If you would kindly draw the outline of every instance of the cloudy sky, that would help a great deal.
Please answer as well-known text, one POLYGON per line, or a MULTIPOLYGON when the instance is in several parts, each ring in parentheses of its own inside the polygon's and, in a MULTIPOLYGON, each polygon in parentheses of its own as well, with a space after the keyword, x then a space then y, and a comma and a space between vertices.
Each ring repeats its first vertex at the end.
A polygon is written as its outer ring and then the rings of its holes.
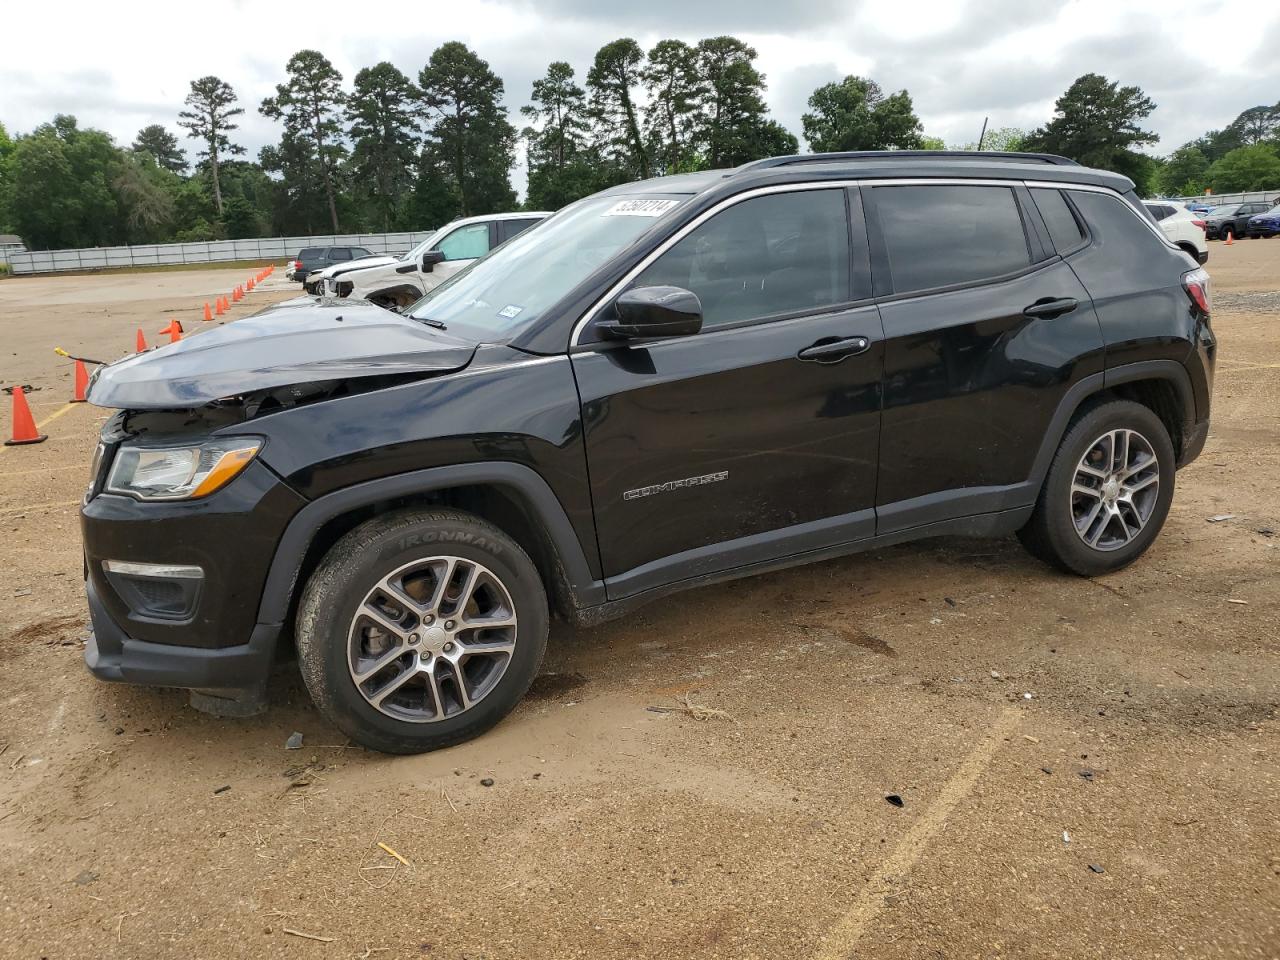
POLYGON ((63 111, 112 134, 124 145, 146 124, 161 123, 172 129, 191 79, 214 72, 233 85, 246 109, 238 138, 251 154, 279 137, 275 124, 257 114, 257 105, 281 81, 288 56, 304 47, 320 49, 349 80, 361 68, 388 59, 413 78, 439 43, 458 38, 479 52, 503 79, 514 123, 534 81, 552 60, 565 59, 576 67, 581 84, 596 48, 620 36, 633 36, 645 49, 667 36, 694 42, 709 35, 734 34, 754 45, 768 82, 768 100, 775 117, 799 136, 806 99, 816 86, 850 73, 871 76, 887 90, 909 89, 927 133, 956 144, 975 140, 985 115, 993 126, 1035 127, 1050 117, 1053 102, 1079 74, 1091 71, 1143 88, 1159 105, 1147 124, 1162 138, 1152 151, 1161 154, 1233 119, 1244 107, 1280 101, 1280 2, 1274 0, 803 0, 791 3, 768 0, 400 0, 396 4, 319 0, 300 2, 106 3, 63 1, 9 4, 0 67, 0 119, 11 132, 23 132, 63 111))

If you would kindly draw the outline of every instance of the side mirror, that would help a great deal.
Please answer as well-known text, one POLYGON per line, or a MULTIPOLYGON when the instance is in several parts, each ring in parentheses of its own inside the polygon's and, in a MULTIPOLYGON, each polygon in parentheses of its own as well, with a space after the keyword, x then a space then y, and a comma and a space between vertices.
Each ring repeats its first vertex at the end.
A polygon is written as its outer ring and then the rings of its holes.
POLYGON ((691 291, 673 286, 654 286, 631 289, 621 294, 615 303, 616 318, 600 321, 597 326, 605 336, 618 339, 638 339, 693 335, 700 331, 702 324, 702 309, 698 297, 691 291))
POLYGON ((421 268, 422 272, 427 273, 433 272, 434 265, 445 261, 445 256, 442 251, 436 250, 429 250, 422 255, 421 264, 421 268))

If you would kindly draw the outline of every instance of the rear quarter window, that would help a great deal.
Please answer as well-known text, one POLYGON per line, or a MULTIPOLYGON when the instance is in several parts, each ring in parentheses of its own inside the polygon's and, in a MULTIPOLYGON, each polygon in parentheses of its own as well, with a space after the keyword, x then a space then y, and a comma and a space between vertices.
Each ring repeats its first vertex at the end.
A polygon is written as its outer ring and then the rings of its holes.
POLYGON ((1055 189, 1034 188, 1029 191, 1049 233, 1052 243, 1059 254, 1066 254, 1079 247, 1085 239, 1085 234, 1069 204, 1060 191, 1055 189))
POLYGON ((319 257, 324 253, 324 248, 303 248, 295 259, 303 260, 308 259, 314 259, 319 257))
POLYGON ((1072 191, 1067 191, 1076 207, 1084 217, 1095 237, 1100 235, 1104 244, 1112 244, 1133 250, 1149 249, 1151 245, 1167 246, 1162 234, 1158 235, 1156 226, 1148 226, 1130 204, 1118 196, 1089 191, 1072 191))
POLYGON ((888 256, 894 292, 898 294, 995 278, 1022 270, 1032 263, 1023 223, 1012 188, 999 186, 937 185, 875 187, 873 192, 880 229, 888 256))

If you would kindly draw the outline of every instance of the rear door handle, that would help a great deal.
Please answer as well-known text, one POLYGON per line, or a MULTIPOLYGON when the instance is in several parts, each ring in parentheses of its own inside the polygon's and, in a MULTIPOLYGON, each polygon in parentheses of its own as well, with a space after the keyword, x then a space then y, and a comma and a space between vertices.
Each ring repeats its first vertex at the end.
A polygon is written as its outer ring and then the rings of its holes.
POLYGON ((810 346, 800 350, 797 355, 800 360, 823 363, 837 363, 844 359, 867 351, 870 347, 870 339, 861 335, 847 338, 828 337, 820 339, 810 346))
POLYGON ((1078 302, 1075 298, 1067 297, 1063 298, 1042 298, 1023 309, 1024 316, 1035 318, 1053 318, 1070 312, 1076 309, 1078 302))

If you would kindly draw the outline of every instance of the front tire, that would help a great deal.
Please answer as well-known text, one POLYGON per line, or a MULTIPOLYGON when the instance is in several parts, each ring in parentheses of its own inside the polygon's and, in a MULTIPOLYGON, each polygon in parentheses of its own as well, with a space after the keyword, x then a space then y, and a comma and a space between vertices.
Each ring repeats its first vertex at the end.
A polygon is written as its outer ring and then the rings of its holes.
POLYGON ((1067 431, 1051 465, 1032 516, 1018 536, 1030 553, 1056 568, 1083 576, 1096 576, 1122 568, 1141 556, 1156 538, 1168 514, 1174 492, 1175 456, 1172 442, 1162 421, 1149 408, 1131 401, 1115 400, 1098 404, 1077 416, 1067 431))
POLYGON ((400 754, 426 752, 469 740, 489 730, 515 707, 533 681, 545 651, 548 628, 547 598, 535 565, 514 540, 497 528, 470 514, 444 509, 386 514, 353 529, 330 549, 308 581, 296 616, 300 672, 319 711, 353 740, 374 750, 400 754))

